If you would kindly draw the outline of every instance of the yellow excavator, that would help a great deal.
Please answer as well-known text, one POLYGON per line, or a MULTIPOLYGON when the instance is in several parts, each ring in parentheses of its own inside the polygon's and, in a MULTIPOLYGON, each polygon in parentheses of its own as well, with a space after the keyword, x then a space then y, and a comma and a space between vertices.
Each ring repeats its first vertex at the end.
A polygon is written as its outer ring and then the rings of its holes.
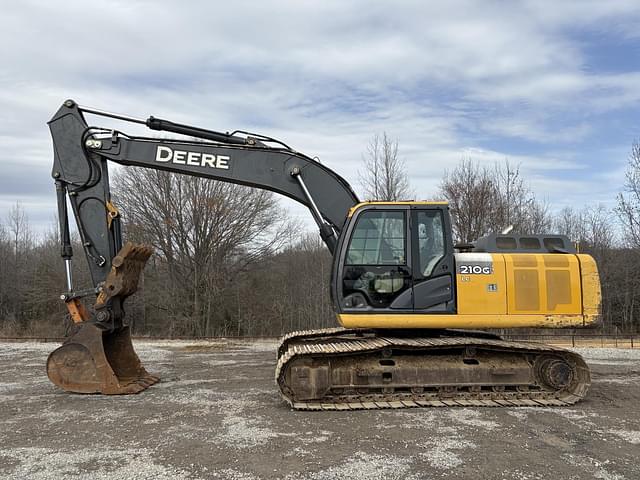
POLYGON ((286 334, 279 344, 275 378, 284 400, 294 408, 304 410, 338 410, 444 406, 552 406, 573 404, 585 396, 590 384, 590 371, 582 358, 572 351, 536 343, 507 341, 482 329, 583 327, 595 324, 599 319, 600 287, 597 267, 591 256, 577 253, 568 238, 560 235, 489 234, 472 244, 454 245, 448 208, 446 202, 360 202, 348 183, 331 169, 274 138, 242 131, 223 133, 151 117, 143 119, 82 106, 67 99, 49 122, 54 148, 53 178, 56 186, 62 253, 66 270, 67 289, 62 297, 78 331, 48 357, 47 372, 51 381, 68 392, 114 394, 138 393, 160 380, 146 371, 133 349, 123 304, 136 290, 139 276, 153 250, 148 246, 122 242, 120 213, 109 195, 108 162, 169 171, 270 190, 307 205, 332 256, 331 298, 340 327, 286 334), (93 283, 90 289, 76 290, 72 278, 68 204, 73 212, 93 283), (114 129, 90 126, 85 119, 86 114, 146 125, 149 129, 183 135, 179 138, 138 137, 114 129), (90 311, 82 300, 89 297, 94 304, 90 311))

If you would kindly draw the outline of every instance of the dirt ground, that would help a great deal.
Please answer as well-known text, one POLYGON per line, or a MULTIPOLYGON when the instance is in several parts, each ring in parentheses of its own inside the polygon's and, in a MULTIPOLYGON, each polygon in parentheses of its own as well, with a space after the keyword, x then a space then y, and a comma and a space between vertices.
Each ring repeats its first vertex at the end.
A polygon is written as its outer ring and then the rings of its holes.
POLYGON ((47 354, 57 346, 50 343, 0 343, 0 478, 15 479, 152 479, 161 478, 190 479, 414 479, 640 479, 640 349, 579 349, 593 370, 593 383, 588 399, 570 408, 460 408, 330 412, 294 412, 280 399, 273 380, 275 342, 243 343, 223 340, 215 342, 189 342, 179 341, 137 342, 136 349, 149 370, 162 376, 163 382, 138 395, 115 397, 65 394, 48 382, 44 370, 47 354))

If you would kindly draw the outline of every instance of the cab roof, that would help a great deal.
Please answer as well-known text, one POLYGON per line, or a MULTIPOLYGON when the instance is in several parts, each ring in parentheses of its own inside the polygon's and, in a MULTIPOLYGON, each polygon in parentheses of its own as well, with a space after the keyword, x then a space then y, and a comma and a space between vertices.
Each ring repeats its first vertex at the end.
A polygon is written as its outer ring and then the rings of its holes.
POLYGON ((365 202, 361 202, 351 207, 348 213, 348 217, 350 217, 354 214, 356 210, 365 206, 376 205, 423 205, 427 206, 430 205, 434 205, 447 206, 449 202, 445 201, 367 201, 365 202))

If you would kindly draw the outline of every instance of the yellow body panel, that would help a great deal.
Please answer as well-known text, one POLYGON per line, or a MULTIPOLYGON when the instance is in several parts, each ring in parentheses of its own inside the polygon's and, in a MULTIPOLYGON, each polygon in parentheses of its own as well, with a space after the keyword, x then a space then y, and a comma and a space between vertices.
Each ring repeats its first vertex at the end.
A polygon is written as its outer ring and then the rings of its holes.
POLYGON ((582 314, 581 279, 578 258, 574 255, 548 254, 503 254, 507 275, 507 311, 511 314, 582 314))
POLYGON ((591 256, 583 254, 576 255, 580 263, 582 283, 582 295, 583 313, 587 324, 592 324, 599 321, 601 300, 601 291, 600 280, 597 267, 595 261, 591 256))
POLYGON ((464 315, 475 314, 483 314, 490 313, 499 315, 503 315, 507 313, 507 294, 505 264, 503 255, 499 254, 483 254, 487 257, 491 257, 493 262, 492 274, 474 274, 458 273, 456 276, 457 298, 457 308, 458 314, 464 315))
POLYGON ((348 328, 432 328, 449 328, 472 329, 497 328, 512 328, 535 327, 556 328, 579 327, 585 326, 586 319, 584 315, 539 315, 457 314, 422 314, 418 313, 410 314, 365 313, 367 314, 338 314, 338 320, 342 326, 348 328))

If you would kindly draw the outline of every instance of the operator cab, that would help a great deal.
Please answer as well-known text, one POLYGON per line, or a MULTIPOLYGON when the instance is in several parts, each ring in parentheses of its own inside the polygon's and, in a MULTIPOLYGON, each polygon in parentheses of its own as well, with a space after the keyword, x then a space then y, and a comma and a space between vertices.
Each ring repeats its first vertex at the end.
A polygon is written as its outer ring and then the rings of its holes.
POLYGON ((371 202, 357 205, 351 209, 334 263, 333 294, 340 313, 373 312, 377 311, 405 313, 455 313, 454 253, 447 202, 371 202))

